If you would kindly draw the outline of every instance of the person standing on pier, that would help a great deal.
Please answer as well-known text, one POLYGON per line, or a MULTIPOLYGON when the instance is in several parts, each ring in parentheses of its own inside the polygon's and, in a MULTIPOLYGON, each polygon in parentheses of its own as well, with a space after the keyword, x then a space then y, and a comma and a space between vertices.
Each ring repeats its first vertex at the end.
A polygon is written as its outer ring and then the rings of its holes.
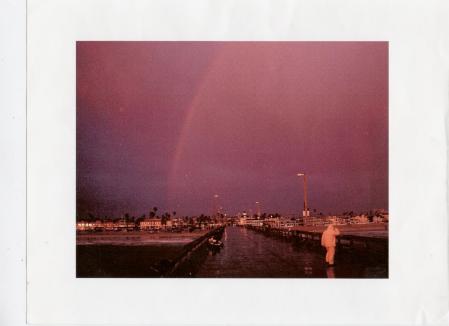
POLYGON ((336 238, 340 233, 340 231, 332 224, 330 224, 324 232, 323 232, 321 240, 321 245, 326 248, 326 255, 325 259, 329 266, 333 266, 334 264, 334 259, 336 244, 336 238))

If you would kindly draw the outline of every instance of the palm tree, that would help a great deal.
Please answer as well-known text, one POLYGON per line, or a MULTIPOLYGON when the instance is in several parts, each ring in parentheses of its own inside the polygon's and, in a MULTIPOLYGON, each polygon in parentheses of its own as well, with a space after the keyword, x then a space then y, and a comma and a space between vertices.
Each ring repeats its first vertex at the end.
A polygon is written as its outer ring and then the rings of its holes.
POLYGON ((166 225, 168 218, 169 220, 169 215, 168 213, 164 213, 161 218, 161 223, 162 225, 166 225))
POLYGON ((88 216, 88 220, 90 221, 94 221, 95 220, 95 216, 91 213, 89 211, 88 216))

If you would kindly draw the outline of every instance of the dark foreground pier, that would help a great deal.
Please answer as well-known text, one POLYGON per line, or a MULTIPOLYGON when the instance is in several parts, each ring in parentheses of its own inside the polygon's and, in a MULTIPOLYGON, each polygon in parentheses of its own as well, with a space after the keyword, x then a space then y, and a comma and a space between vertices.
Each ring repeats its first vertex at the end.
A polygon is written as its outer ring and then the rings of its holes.
POLYGON ((232 226, 215 229, 186 245, 176 246, 77 246, 77 277, 184 277, 241 278, 388 278, 388 240, 346 235, 339 236, 334 267, 327 267, 324 262, 325 251, 320 245, 320 233, 261 228, 250 228, 232 226), (207 244, 207 239, 213 236, 224 243, 222 249, 211 249, 207 244))
MULTIPOLYGON (((118 234, 119 241, 115 238, 114 242, 101 240, 105 238, 100 234, 89 236, 76 243, 76 276, 80 278, 90 277, 123 278, 166 277, 188 277, 193 275, 199 263, 199 259, 207 254, 206 242, 211 237, 220 238, 225 227, 219 227, 199 236, 194 240, 186 244, 177 240, 169 241, 165 236, 163 242, 145 242, 134 234, 130 236, 118 234)), ((175 239, 180 237, 174 234, 175 239)))

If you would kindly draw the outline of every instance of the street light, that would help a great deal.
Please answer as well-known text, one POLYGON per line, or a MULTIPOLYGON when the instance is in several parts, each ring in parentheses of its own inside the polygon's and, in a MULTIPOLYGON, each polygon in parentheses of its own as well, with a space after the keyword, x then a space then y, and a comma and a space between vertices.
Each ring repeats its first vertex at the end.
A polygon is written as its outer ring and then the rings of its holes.
POLYGON ((219 196, 218 194, 214 194, 214 212, 215 216, 218 216, 219 212, 219 205, 218 200, 219 196))
POLYGON ((297 176, 300 177, 305 177, 303 178, 304 190, 304 206, 303 217, 308 217, 309 215, 307 203, 307 183, 306 174, 304 173, 298 173, 297 176))
POLYGON ((257 200, 256 202, 256 206, 258 218, 260 218, 261 215, 260 204, 257 200))

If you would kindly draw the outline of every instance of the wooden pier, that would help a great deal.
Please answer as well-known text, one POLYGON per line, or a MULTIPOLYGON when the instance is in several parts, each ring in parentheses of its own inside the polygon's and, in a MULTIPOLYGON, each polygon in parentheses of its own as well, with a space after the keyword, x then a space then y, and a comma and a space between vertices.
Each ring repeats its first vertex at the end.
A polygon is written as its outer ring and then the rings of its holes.
MULTIPOLYGON (((346 259, 355 261, 360 260, 367 261, 365 260, 386 264, 388 263, 388 238, 383 238, 346 234, 342 234, 336 237, 337 245, 337 255, 346 259)), ((268 236, 278 238, 282 240, 294 242, 296 245, 310 249, 325 251, 321 244, 321 240, 322 232, 316 232, 297 230, 292 230, 277 228, 272 228, 263 226, 259 227, 253 226, 245 226, 248 228, 255 231, 260 232, 268 236)))
MULTIPOLYGON (((388 269, 388 239, 356 235, 343 234, 337 236, 336 263, 345 266, 377 266, 388 269)), ((193 241, 185 246, 180 254, 174 259, 161 261, 154 266, 160 277, 190 277, 195 275, 209 253, 207 246, 207 240, 213 236, 221 239, 225 226, 213 230, 193 241)), ((276 241, 286 241, 297 247, 301 251, 309 252, 313 251, 324 257, 325 253, 325 249, 321 246, 321 239, 322 233, 316 231, 292 230, 266 227, 244 226, 249 229, 268 237, 276 241)))
POLYGON ((209 238, 215 236, 221 237, 224 230, 224 226, 213 229, 204 235, 193 241, 185 246, 180 254, 174 259, 172 261, 162 262, 161 271, 161 277, 175 277, 186 274, 189 274, 189 269, 188 265, 193 257, 198 251, 206 246, 209 238))

